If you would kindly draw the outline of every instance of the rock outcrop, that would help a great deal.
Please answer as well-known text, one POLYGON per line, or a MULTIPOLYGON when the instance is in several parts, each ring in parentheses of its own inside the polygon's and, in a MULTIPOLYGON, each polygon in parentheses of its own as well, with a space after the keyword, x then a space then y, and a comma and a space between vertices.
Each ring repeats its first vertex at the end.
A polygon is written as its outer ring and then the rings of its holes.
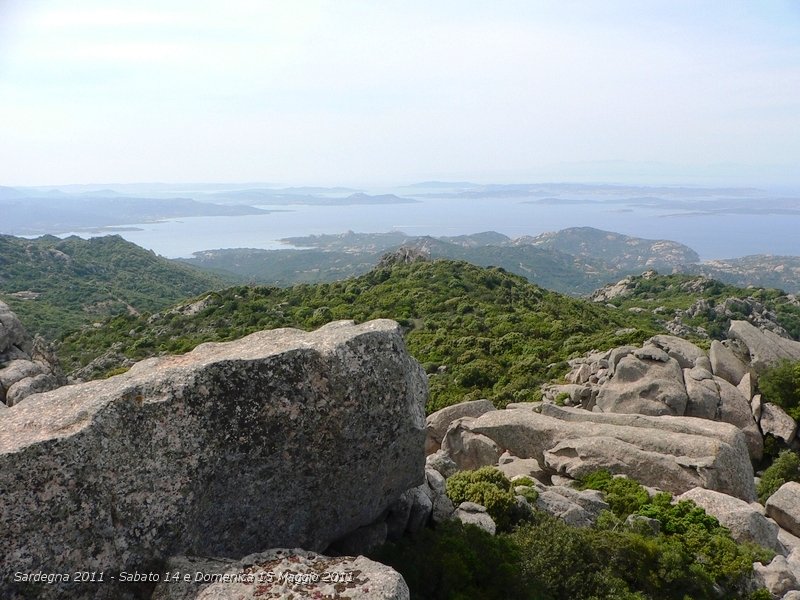
POLYGON ((66 380, 51 349, 41 337, 31 338, 17 317, 6 304, 0 301, 0 403, 7 407, 13 406, 32 394, 51 390, 65 384, 66 380))
MULTIPOLYGON (((137 364, 123 375, 34 395, 5 412, 0 424, 0 569, 8 573, 46 568, 52 572, 133 570, 174 555, 242 556, 269 548, 300 547, 317 552, 360 527, 383 520, 390 505, 408 489, 423 484, 426 380, 423 369, 407 354, 397 323, 380 320, 358 325, 347 322, 332 323, 312 333, 289 329, 260 332, 234 342, 202 345, 186 355, 150 359, 137 364)), ((44 588, 39 597, 94 597, 96 586, 66 588, 56 585, 44 588)), ((6 579, 0 582, 0 597, 17 598, 26 592, 6 579)))
POLYGON ((597 469, 605 468, 616 474, 628 475, 646 485, 679 494, 697 486, 713 489, 749 501, 755 498, 752 470, 744 434, 733 425, 695 418, 663 416, 657 417, 628 414, 598 413, 543 404, 541 414, 530 410, 510 409, 489 412, 473 420, 461 419, 452 424, 448 435, 456 428, 486 437, 494 442, 499 449, 521 458, 534 458, 551 473, 579 478, 597 469))
POLYGON ((766 511, 767 515, 774 519, 783 529, 796 536, 800 536, 800 483, 794 482, 787 482, 780 487, 766 502, 766 511))
POLYGON ((729 529, 734 540, 738 542, 751 542, 780 553, 785 550, 778 540, 779 527, 775 522, 765 517, 763 507, 756 503, 748 503, 734 497, 711 490, 695 488, 679 496, 676 500, 690 500, 718 519, 721 525, 729 529))
POLYGON ((761 373, 770 366, 774 365, 783 360, 800 361, 800 343, 780 336, 772 331, 759 329, 747 321, 732 321, 728 335, 731 339, 736 340, 743 344, 749 353, 750 364, 757 373, 761 373))
POLYGON ((329 557, 299 549, 275 549, 251 555, 237 561, 218 558, 173 557, 167 563, 165 570, 177 579, 159 582, 151 600, 245 600, 291 598, 347 598, 353 600, 408 600, 410 596, 408 587, 402 577, 391 568, 363 557, 329 557), (189 574, 189 582, 182 579, 189 574))

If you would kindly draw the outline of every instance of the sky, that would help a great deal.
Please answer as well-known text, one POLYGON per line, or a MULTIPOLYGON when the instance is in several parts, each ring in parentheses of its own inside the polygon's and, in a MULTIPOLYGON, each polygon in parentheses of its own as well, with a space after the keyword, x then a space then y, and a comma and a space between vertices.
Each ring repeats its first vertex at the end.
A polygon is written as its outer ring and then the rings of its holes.
POLYGON ((553 181, 783 185, 800 184, 800 1, 570 0, 395 0, 367 1, 253 0, 0 0, 0 185, 205 181, 332 185, 399 184, 431 179, 488 182, 553 181))

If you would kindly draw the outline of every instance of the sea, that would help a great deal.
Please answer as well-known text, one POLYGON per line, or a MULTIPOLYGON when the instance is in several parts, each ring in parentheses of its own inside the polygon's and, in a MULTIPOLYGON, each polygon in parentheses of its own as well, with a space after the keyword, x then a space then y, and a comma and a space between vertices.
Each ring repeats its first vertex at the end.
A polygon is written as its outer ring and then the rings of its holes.
MULTIPOLYGON (((133 223, 109 229, 106 233, 113 233, 168 258, 190 257, 195 252, 214 249, 237 248, 283 249, 291 247, 280 241, 284 238, 321 234, 336 234, 351 231, 362 233, 401 231, 409 235, 451 236, 495 230, 512 238, 569 228, 587 226, 643 238, 672 240, 685 244, 698 252, 703 260, 738 257, 755 254, 800 255, 800 212, 785 214, 710 214, 694 211, 681 211, 674 208, 590 201, 583 203, 537 203, 518 198, 499 197, 474 199, 456 198, 417 198, 419 203, 399 204, 327 206, 297 205, 256 205, 271 212, 262 215, 178 218, 149 223, 133 223)), ((62 232, 59 236, 76 235, 87 238, 104 232, 62 232)))

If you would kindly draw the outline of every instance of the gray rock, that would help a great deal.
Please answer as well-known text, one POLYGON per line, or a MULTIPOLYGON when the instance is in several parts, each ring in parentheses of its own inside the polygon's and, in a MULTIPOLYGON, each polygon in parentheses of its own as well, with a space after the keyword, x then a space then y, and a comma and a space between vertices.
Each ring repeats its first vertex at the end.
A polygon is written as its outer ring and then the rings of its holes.
POLYGON ((779 529, 776 523, 764 516, 762 507, 756 503, 751 504, 734 497, 711 490, 699 488, 693 488, 677 498, 679 500, 692 500, 709 514, 717 518, 722 525, 730 529, 733 539, 739 542, 752 542, 780 553, 784 550, 783 546, 778 540, 778 533, 779 529))
POLYGON ((452 502, 446 494, 446 480, 440 473, 432 469, 426 469, 425 474, 426 474, 427 492, 432 503, 432 511, 431 520, 436 524, 449 520, 452 516, 455 509, 452 502))
POLYGON ((751 458, 755 460, 760 460, 763 453, 763 438, 753 417, 749 398, 745 398, 736 387, 723 379, 715 376, 715 381, 719 387, 720 397, 720 420, 736 426, 744 432, 751 458))
POLYGON ((577 503, 550 488, 540 492, 534 506, 537 509, 560 519, 570 526, 581 527, 591 527, 596 521, 596 517, 591 514, 577 503))
POLYGON ((535 401, 533 402, 520 402, 510 403, 506 405, 505 410, 510 410, 514 409, 527 410, 538 411, 542 405, 542 401, 535 401))
POLYGON ((420 531, 428 522, 433 512, 433 502, 428 492, 424 489, 427 485, 427 483, 411 490, 411 509, 406 528, 407 532, 414 533, 420 531))
POLYGON ((538 480, 544 478, 546 475, 536 459, 530 458, 523 459, 511 456, 511 460, 498 464, 498 468, 507 478, 511 479, 518 476, 526 476, 538 480))
MULTIPOLYGON (((614 374, 617 366, 621 359, 631 354, 636 350, 636 346, 621 346, 612 350, 608 359, 609 365, 609 371, 614 374)), ((632 330, 627 333, 631 333, 636 330, 632 330)))
POLYGON ((470 502, 462 502, 454 513, 453 517, 466 525, 475 525, 493 535, 496 533, 496 524, 489 514, 487 513, 486 508, 478 504, 470 502))
POLYGON ((17 382, 7 389, 6 394, 5 403, 9 408, 18 404, 26 398, 34 394, 49 391, 59 387, 60 383, 57 377, 50 373, 44 373, 32 377, 28 377, 17 382))
POLYGON ((800 600, 800 591, 793 590, 786 593, 781 599, 782 600, 800 600))
POLYGON ((440 448, 444 436, 451 423, 456 420, 463 417, 477 417, 486 412, 495 410, 494 406, 488 399, 463 402, 446 407, 429 415, 426 419, 427 440, 426 441, 426 454, 431 454, 440 448))
POLYGON ((435 470, 441 474, 445 479, 448 478, 454 474, 459 470, 458 466, 443 450, 439 450, 434 453, 427 456, 426 461, 426 468, 430 468, 435 470))
POLYGON ((666 352, 655 346, 646 344, 645 346, 634 351, 634 356, 642 360, 647 360, 667 363, 670 357, 666 352))
POLYGON ((626 474, 646 485, 679 494, 698 486, 714 489, 750 501, 755 498, 752 469, 743 433, 730 424, 684 417, 651 417, 640 415, 597 413, 545 404, 541 414, 525 411, 496 411, 483 415, 469 424, 471 430, 491 438, 501 447, 517 456, 535 458, 542 464, 572 478, 578 478, 598 468, 606 468, 615 473, 626 474))
POLYGON ((329 557, 298 549, 274 549, 266 552, 251 555, 237 561, 221 558, 174 557, 168 560, 164 570, 172 573, 189 574, 191 581, 164 581, 158 584, 152 596, 152 600, 252 600, 259 598, 348 598, 352 600, 410 600, 409 590, 401 575, 389 567, 363 557, 329 557), (326 574, 331 581, 323 581, 322 574, 326 574))
POLYGON ((780 336, 770 331, 762 331, 746 321, 732 321, 727 336, 744 344, 750 353, 750 364, 755 370, 757 374, 763 373, 768 367, 773 366, 783 360, 800 361, 800 343, 780 336))
MULTIPOLYGON (((232 343, 201 345, 187 355, 147 359, 120 376, 34 395, 5 413, 0 425, 0 567, 4 572, 29 571, 45 564, 55 572, 78 570, 127 571, 162 557, 162 551, 241 556, 264 548, 288 546, 319 550, 357 528, 375 522, 404 491, 423 482, 426 380, 422 367, 407 354, 398 324, 385 319, 358 325, 334 322, 312 333, 289 329, 259 332, 232 343)), ((93 597, 94 585, 66 590, 50 585, 42 597, 93 597)), ((0 582, 0 596, 14 595, 11 581, 0 582)))
POLYGON ((775 404, 767 402, 761 406, 761 412, 760 423, 761 429, 764 434, 771 434, 783 440, 788 444, 794 439, 797 432, 797 424, 782 408, 775 404))
POLYGON ((659 520, 641 515, 631 514, 625 519, 625 526, 630 529, 636 532, 648 535, 657 535, 661 529, 661 523, 659 520))
POLYGON ((677 361, 668 357, 663 351, 651 346, 653 352, 647 353, 661 352, 666 360, 644 360, 633 355, 622 357, 617 365, 614 376, 602 386, 597 397, 596 403, 602 412, 629 413, 648 415, 682 415, 685 411, 688 400, 686 389, 683 380, 683 373, 677 361))
POLYGON ((486 466, 496 465, 502 452, 495 442, 486 436, 474 432, 469 429, 469 425, 474 419, 466 416, 453 422, 445 435, 442 444, 442 449, 452 461, 457 464, 460 469, 471 470, 486 466))
POLYGON ((719 387, 715 382, 712 374, 703 369, 697 367, 683 371, 688 399, 685 416, 713 420, 720 420, 721 414, 719 387))
POLYGON ((773 559, 767 566, 760 563, 753 563, 753 579, 758 587, 765 587, 774 597, 779 598, 790 591, 798 589, 798 581, 785 556, 777 555, 773 559))
POLYGON ((0 354, 6 353, 14 347, 18 348, 24 353, 29 354, 31 349, 31 340, 22 324, 15 314, 13 313, 8 305, 0 300, 0 354))
POLYGON ((712 367, 712 370, 715 375, 724 379, 733 385, 737 385, 748 371, 749 367, 743 361, 738 358, 734 352, 718 340, 713 340, 711 346, 709 356, 712 367))
POLYGON ((794 482, 787 482, 780 487, 767 501, 765 506, 767 515, 776 521, 781 528, 796 536, 800 536, 800 483, 794 482))
POLYGON ((694 366, 698 367, 710 372, 713 372, 712 364, 708 356, 701 356, 696 359, 694 366))
POLYGON ((586 511, 590 517, 593 525, 601 513, 606 510, 610 509, 609 503, 605 502, 602 492, 595 490, 577 490, 571 487, 565 486, 552 486, 548 490, 558 494, 576 504, 586 511))
POLYGON ((26 378, 31 378, 47 372, 46 368, 41 364, 31 360, 17 359, 6 364, 0 371, 0 385, 7 390, 13 385, 26 378))
POLYGON ((696 345, 679 337, 667 335, 655 335, 648 342, 665 351, 670 357, 675 359, 683 369, 691 368, 695 365, 697 360, 706 357, 706 353, 696 345))
POLYGON ((742 378, 737 387, 742 394, 748 401, 752 399, 755 393, 754 376, 748 371, 742 378))
POLYGON ((751 412, 753 415, 755 421, 760 423, 763 408, 762 397, 759 393, 753 396, 751 403, 751 412))

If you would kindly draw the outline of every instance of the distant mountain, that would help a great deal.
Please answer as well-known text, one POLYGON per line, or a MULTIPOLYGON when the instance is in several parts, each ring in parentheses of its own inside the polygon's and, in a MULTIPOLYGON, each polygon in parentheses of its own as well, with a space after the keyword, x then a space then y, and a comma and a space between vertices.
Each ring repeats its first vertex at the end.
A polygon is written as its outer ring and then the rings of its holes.
POLYGON ((399 197, 393 194, 375 195, 369 195, 362 192, 355 192, 346 196, 324 195, 334 193, 333 190, 342 188, 288 188, 286 189, 251 189, 219 192, 206 196, 217 202, 246 202, 255 204, 333 206, 387 204, 401 204, 418 203, 418 200, 399 197), (317 189, 315 193, 310 192, 317 189))
POLYGON ((0 299, 10 305, 29 330, 53 338, 109 316, 124 313, 135 314, 159 310, 175 302, 208 290, 218 288, 232 281, 160 257, 117 236, 98 237, 86 240, 73 236, 63 240, 52 236, 29 239, 0 235, 0 299))
POLYGON ((327 282, 365 273, 375 266, 384 252, 404 246, 415 248, 432 258, 463 260, 479 266, 497 266, 521 275, 546 288, 575 295, 588 294, 599 286, 618 277, 617 271, 607 269, 602 262, 587 260, 557 250, 526 245, 514 245, 508 237, 495 232, 440 238, 426 236, 415 237, 396 231, 382 233, 353 233, 297 237, 281 240, 302 249, 270 250, 240 249, 224 249, 194 253, 193 258, 181 261, 201 268, 240 275, 256 283, 286 286, 300 282, 327 282))
POLYGON ((573 295, 586 295, 605 284, 614 282, 627 275, 635 275, 653 269, 666 274, 678 272, 702 274, 732 284, 745 287, 750 285, 779 288, 791 293, 800 291, 800 257, 757 256, 700 263, 698 254, 690 248, 674 241, 644 239, 588 227, 581 227, 512 239, 495 231, 448 237, 410 236, 402 232, 325 234, 286 238, 280 240, 296 248, 282 250, 230 249, 198 252, 183 261, 201 268, 242 275, 253 282, 280 285, 290 285, 297 282, 326 282, 365 273, 376 264, 382 253, 404 246, 419 250, 432 258, 464 260, 480 266, 497 266, 523 276, 542 287, 573 295))
POLYGON ((622 272, 627 271, 641 271, 647 269, 672 269, 678 266, 697 262, 701 259, 694 250, 682 244, 667 240, 651 240, 633 237, 588 227, 576 227, 542 234, 534 237, 524 236, 513 241, 514 245, 526 245, 557 250, 587 260, 602 260, 610 269, 622 272))
POLYGON ((31 235, 46 233, 59 233, 117 225, 157 221, 162 219, 198 216, 233 216, 267 214, 267 211, 248 206, 232 206, 198 202, 187 198, 161 199, 125 197, 65 196, 58 191, 56 197, 50 198, 38 197, 0 198, 0 234, 31 235))

